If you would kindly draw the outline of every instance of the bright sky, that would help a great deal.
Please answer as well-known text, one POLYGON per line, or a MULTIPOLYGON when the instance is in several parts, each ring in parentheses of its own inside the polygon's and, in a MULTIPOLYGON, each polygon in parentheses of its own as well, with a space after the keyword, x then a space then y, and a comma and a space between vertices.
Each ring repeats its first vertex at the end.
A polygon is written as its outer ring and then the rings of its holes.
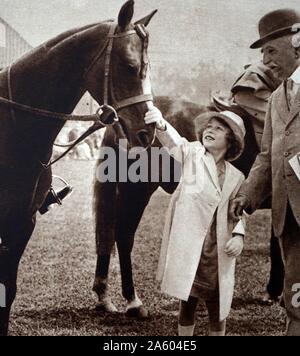
MULTIPOLYGON (((291 7, 300 10, 300 0, 238 0, 135 0, 135 19, 142 17, 157 7, 160 11, 153 20, 150 27, 151 39, 151 51, 155 61, 169 57, 174 61, 197 63, 199 59, 214 60, 218 63, 235 62, 239 65, 246 62, 250 59, 258 56, 257 52, 249 50, 249 46, 257 37, 257 25, 259 18, 269 11, 283 7, 291 7)), ((35 46, 66 30, 83 25, 100 21, 109 18, 117 18, 119 10, 125 0, 0 0, 0 16, 9 23, 31 44, 35 46)))

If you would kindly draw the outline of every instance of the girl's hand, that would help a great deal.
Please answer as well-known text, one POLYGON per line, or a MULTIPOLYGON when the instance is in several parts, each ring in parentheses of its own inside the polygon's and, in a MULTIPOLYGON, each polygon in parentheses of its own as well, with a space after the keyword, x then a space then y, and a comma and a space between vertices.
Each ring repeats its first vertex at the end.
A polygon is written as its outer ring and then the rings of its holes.
POLYGON ((166 130, 166 121, 163 117, 162 114, 158 108, 154 107, 152 109, 147 112, 144 119, 146 124, 148 125, 150 124, 154 124, 155 122, 157 129, 162 131, 166 130))
POLYGON ((243 249, 244 243, 244 236, 242 235, 236 235, 230 239, 226 245, 225 252, 229 257, 236 258, 241 254, 243 249))

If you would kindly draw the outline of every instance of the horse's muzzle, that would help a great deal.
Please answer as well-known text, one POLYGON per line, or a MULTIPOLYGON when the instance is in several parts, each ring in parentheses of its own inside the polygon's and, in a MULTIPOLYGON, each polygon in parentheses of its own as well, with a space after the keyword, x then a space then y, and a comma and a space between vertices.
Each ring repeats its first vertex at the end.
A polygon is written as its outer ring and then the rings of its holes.
POLYGON ((139 142, 143 148, 149 148, 153 143, 155 135, 155 133, 156 132, 152 133, 147 130, 143 129, 144 130, 140 130, 137 134, 137 138, 139 142))

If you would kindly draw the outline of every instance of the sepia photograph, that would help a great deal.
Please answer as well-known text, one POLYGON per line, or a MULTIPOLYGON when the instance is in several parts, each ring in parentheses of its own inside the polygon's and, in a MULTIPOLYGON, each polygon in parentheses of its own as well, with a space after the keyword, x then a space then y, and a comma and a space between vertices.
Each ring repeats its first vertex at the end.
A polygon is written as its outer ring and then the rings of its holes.
POLYGON ((101 351, 197 351, 199 336, 300 336, 300 8, 298 0, 161 0, 0 0, 0 336, 90 336, 105 337, 101 351), (133 339, 141 336, 146 337, 144 345, 133 339), (130 338, 131 342, 122 342, 120 337, 130 338))

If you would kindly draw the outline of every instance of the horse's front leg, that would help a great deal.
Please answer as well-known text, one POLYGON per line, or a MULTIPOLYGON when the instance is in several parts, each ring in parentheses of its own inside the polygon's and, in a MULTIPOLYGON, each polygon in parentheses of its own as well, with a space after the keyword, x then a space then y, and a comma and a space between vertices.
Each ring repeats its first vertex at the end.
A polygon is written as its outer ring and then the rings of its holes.
POLYGON ((132 264, 131 255, 134 242, 134 233, 125 232, 123 231, 122 235, 119 235, 117 239, 117 245, 120 263, 121 276, 122 284, 122 295, 127 301, 126 314, 127 316, 139 319, 145 319, 148 317, 148 313, 138 295, 135 290, 133 278, 132 264))
MULTIPOLYGON (((108 182, 106 183, 102 183, 96 180, 94 186, 94 194, 95 200, 94 204, 96 228, 97 263, 93 288, 93 290, 97 295, 98 299, 98 303, 95 310, 104 311, 111 313, 117 312, 117 308, 113 304, 110 297, 108 289, 108 281, 110 261, 115 239, 115 217, 117 193, 117 189, 116 184, 108 182)), ((101 163, 99 160, 98 164, 101 163)))
POLYGON ((0 336, 6 336, 8 332, 9 320, 11 308, 15 298, 17 289, 17 276, 19 264, 21 258, 34 229, 35 223, 35 219, 30 219, 23 225, 18 218, 12 225, 3 229, 1 238, 0 251, 0 319, 0 336))
POLYGON ((111 313, 115 313, 118 311, 114 304, 112 303, 111 298, 108 292, 108 278, 110 261, 111 255, 108 254, 104 255, 97 255, 97 263, 94 283, 93 290, 98 296, 98 303, 95 309, 100 312, 104 311, 111 313))
POLYGON ((116 240, 120 263, 122 286, 122 292, 123 296, 127 301, 126 315, 140 319, 144 319, 148 317, 148 313, 134 288, 134 284, 133 275, 131 255, 134 243, 134 239, 136 231, 146 207, 152 194, 157 187, 153 186, 149 183, 143 184, 138 184, 126 183, 128 184, 121 185, 119 191, 116 230, 116 240))
POLYGON ((132 248, 134 240, 134 234, 124 234, 118 239, 117 243, 120 265, 121 276, 122 286, 122 295, 127 301, 126 314, 133 317, 140 318, 147 318, 147 311, 143 307, 142 303, 135 291, 133 277, 131 257, 132 248))

